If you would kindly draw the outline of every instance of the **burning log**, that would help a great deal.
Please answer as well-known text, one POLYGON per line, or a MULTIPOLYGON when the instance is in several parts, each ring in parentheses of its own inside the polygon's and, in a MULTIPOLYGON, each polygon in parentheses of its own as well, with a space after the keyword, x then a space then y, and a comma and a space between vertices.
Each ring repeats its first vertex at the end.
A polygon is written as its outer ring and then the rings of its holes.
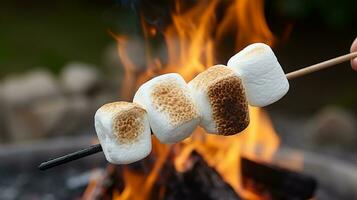
POLYGON ((247 189, 259 194, 267 194, 273 199, 296 199, 300 200, 312 198, 317 187, 317 181, 310 176, 295 172, 265 163, 259 163, 255 161, 250 160, 246 158, 242 158, 241 165, 242 168, 243 184, 247 189))
MULTIPOLYGON (((151 191, 147 195, 147 199, 163 199, 167 200, 184 199, 228 200, 239 200, 243 199, 223 178, 216 170, 208 165, 201 155, 194 151, 187 160, 188 166, 184 172, 177 172, 172 162, 166 162, 160 172, 160 176, 155 182, 151 191)), ((287 200, 291 199, 298 200, 309 199, 313 197, 317 186, 316 180, 309 176, 265 163, 261 163, 244 158, 242 158, 241 166, 242 168, 243 185, 245 189, 255 193, 262 199, 278 199, 287 200)), ((122 193, 128 185, 124 184, 128 181, 123 174, 124 167, 110 166, 107 171, 107 173, 101 181, 96 184, 95 191, 102 191, 100 192, 90 192, 86 191, 85 196, 90 199, 112 199, 114 193, 122 193)), ((148 166, 149 167, 148 163, 140 162, 140 167, 136 164, 129 166, 131 172, 136 174, 141 177, 148 166)), ((135 178, 135 175, 130 178, 135 178)))
MULTIPOLYGON (((145 195, 146 199, 163 199, 167 200, 186 199, 224 200, 240 200, 242 199, 228 183, 223 180, 223 179, 214 168, 210 167, 204 160, 202 156, 195 152, 193 152, 187 161, 190 165, 185 172, 177 172, 172 162, 166 162, 160 172, 160 176, 155 182, 151 191, 145 195)), ((106 174, 89 190, 87 189, 83 195, 84 199, 114 199, 113 194, 115 193, 120 194, 124 192, 126 187, 131 187, 125 183, 132 181, 124 175, 124 168, 119 166, 109 166, 106 171, 106 174)), ((131 172, 129 172, 139 176, 143 176, 145 170, 150 167, 146 161, 149 160, 145 160, 138 163, 129 165, 128 168, 131 172)), ((141 189, 141 193, 144 193, 143 189, 141 189)), ((134 178, 137 176, 133 176, 129 178, 134 178)), ((132 195, 137 195, 136 193, 132 195)))
POLYGON ((209 166, 199 154, 195 152, 193 152, 190 157, 191 167, 190 169, 182 173, 177 172, 175 173, 171 173, 171 177, 168 177, 166 194, 164 199, 168 200, 181 199, 195 199, 218 200, 237 200, 242 199, 228 183, 224 181, 215 169, 209 166))

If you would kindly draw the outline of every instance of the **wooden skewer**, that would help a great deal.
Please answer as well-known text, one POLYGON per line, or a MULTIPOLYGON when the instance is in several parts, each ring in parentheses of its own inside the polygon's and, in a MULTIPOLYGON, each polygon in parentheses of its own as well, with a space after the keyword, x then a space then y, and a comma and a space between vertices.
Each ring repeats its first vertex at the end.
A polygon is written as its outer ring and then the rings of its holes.
MULTIPOLYGON (((38 167, 41 170, 46 170, 51 168, 57 166, 76 160, 85 157, 102 151, 102 148, 100 144, 96 144, 84 149, 74 152, 65 155, 54 159, 51 159, 40 164, 38 167)), ((304 76, 311 73, 322 70, 329 67, 351 60, 353 58, 357 57, 357 52, 353 52, 353 53, 348 54, 331 59, 326 61, 297 70, 286 74, 287 79, 292 80, 299 77, 304 76)))
POLYGON ((322 70, 329 67, 334 66, 341 63, 348 61, 356 57, 357 57, 357 52, 352 52, 354 53, 351 53, 334 58, 320 63, 303 68, 286 74, 287 79, 291 80, 299 77, 304 76, 311 73, 322 70))

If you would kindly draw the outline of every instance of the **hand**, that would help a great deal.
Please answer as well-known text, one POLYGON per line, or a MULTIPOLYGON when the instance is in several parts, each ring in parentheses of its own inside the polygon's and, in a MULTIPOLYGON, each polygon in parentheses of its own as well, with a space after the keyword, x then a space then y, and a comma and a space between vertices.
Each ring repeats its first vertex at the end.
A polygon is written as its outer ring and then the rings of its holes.
MULTIPOLYGON (((353 68, 356 72, 357 70, 357 57, 356 57, 352 59, 351 62, 352 70, 353 68)), ((357 37, 352 44, 350 51, 353 52, 357 51, 357 37)))

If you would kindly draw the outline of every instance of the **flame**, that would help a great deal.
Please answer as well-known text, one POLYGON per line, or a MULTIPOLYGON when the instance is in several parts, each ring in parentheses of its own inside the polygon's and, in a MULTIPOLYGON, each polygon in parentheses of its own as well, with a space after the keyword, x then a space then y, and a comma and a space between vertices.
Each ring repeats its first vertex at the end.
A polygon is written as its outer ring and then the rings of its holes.
POLYGON ((163 59, 156 55, 154 56, 150 47, 150 39, 158 36, 158 29, 148 24, 143 17, 140 18, 145 39, 146 63, 147 70, 138 74, 137 71, 141 66, 136 66, 128 54, 128 46, 130 46, 130 38, 127 36, 111 34, 117 41, 119 58, 123 64, 125 71, 123 83, 122 98, 130 98, 133 92, 131 84, 135 84, 137 87, 152 77, 169 72, 175 72, 181 74, 187 82, 208 67, 214 65, 216 61, 216 54, 220 45, 233 33, 235 38, 230 39, 236 42, 232 54, 248 44, 256 42, 262 42, 273 46, 275 39, 265 20, 264 13, 264 0, 233 0, 226 10, 222 18, 218 21, 215 13, 222 1, 218 0, 206 1, 208 0, 199 1, 193 7, 188 10, 182 10, 181 1, 177 0, 175 8, 172 12, 172 24, 162 32, 165 42, 167 55, 167 59, 163 59))
MULTIPOLYGON (((269 45, 274 45, 275 39, 266 22, 264 12, 264 0, 233 0, 225 4, 224 14, 218 18, 215 12, 222 7, 222 1, 217 0, 205 1, 199 1, 188 9, 183 9, 182 1, 175 1, 175 5, 171 15, 172 23, 162 31, 149 24, 141 16, 141 22, 145 40, 144 47, 146 53, 145 58, 146 71, 139 71, 140 67, 135 64, 128 53, 129 48, 132 37, 112 34, 117 41, 118 47, 118 53, 125 70, 125 75, 123 81, 122 97, 129 99, 137 87, 152 77, 169 72, 175 72, 181 74, 187 82, 208 67, 213 65, 217 62, 221 44, 228 42, 234 46, 231 53, 233 54, 248 44, 256 42, 263 42, 269 45), (165 44, 164 50, 168 55, 164 58, 156 54, 150 44, 150 39, 160 36, 161 34, 165 44)), ((279 144, 279 139, 267 115, 262 109, 250 107, 251 122, 248 128, 239 134, 227 137, 206 134, 203 129, 198 128, 191 137, 178 144, 171 146, 163 145, 153 138, 153 153, 157 159, 149 174, 140 174, 125 167, 123 171, 125 186, 124 190, 120 192, 116 191, 113 199, 128 199, 132 200, 149 198, 154 184, 165 161, 167 161, 170 150, 174 150, 175 154, 173 160, 176 170, 180 172, 185 171, 189 166, 188 159, 192 151, 197 151, 210 166, 214 167, 223 178, 241 195, 250 199, 261 199, 243 189, 241 182, 240 163, 241 155, 257 160, 270 161, 279 144), (142 188, 140 192, 135 192, 138 188, 142 188)))
POLYGON ((133 171, 128 168, 123 168, 123 178, 125 186, 124 190, 120 194, 116 191, 113 195, 113 199, 118 200, 126 200, 128 199, 133 200, 137 200, 150 199, 152 188, 155 182, 158 177, 160 171, 168 157, 169 153, 169 147, 165 145, 161 145, 157 139, 153 137, 152 139, 153 143, 153 151, 152 153, 157 159, 149 174, 143 174, 133 171), (140 188, 140 192, 138 192, 138 188, 140 188))
POLYGON ((233 136, 229 136, 225 137, 208 134, 205 134, 203 129, 198 129, 191 138, 187 139, 182 142, 185 145, 181 145, 182 150, 175 160, 175 166, 178 171, 185 171, 185 162, 192 151, 195 150, 199 152, 204 158, 210 166, 214 167, 231 186, 240 194, 250 199, 254 199, 250 193, 242 188, 241 179, 240 163, 241 155, 256 160, 270 162, 279 145, 279 140, 267 115, 261 108, 250 107, 250 113, 251 123, 243 132, 233 136))

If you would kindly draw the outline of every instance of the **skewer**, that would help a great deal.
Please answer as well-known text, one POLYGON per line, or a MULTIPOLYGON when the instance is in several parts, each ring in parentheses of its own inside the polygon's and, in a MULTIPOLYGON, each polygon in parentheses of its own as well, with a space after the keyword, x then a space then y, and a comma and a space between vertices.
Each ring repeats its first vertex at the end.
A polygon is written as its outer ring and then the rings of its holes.
POLYGON ((100 144, 96 144, 94 145, 93 145, 84 149, 79 150, 75 152, 73 152, 57 158, 51 159, 47 161, 41 163, 38 167, 38 169, 42 170, 46 170, 56 166, 58 166, 72 161, 88 156, 102 151, 102 148, 100 144))
MULTIPOLYGON (((81 150, 67 154, 63 156, 57 158, 51 159, 42 163, 38 166, 38 169, 42 170, 46 170, 51 168, 57 166, 76 160, 90 155, 98 153, 102 151, 102 148, 100 144, 96 144, 81 150)), ((292 80, 296 78, 304 76, 311 73, 325 69, 350 60, 353 58, 357 57, 357 52, 353 52, 348 54, 331 59, 326 61, 297 70, 286 74, 287 79, 292 80)))
POLYGON ((287 79, 291 80, 299 77, 304 76, 311 73, 325 69, 350 60, 353 58, 357 57, 357 52, 352 52, 354 53, 351 53, 334 58, 320 63, 303 68, 286 74, 287 79))

